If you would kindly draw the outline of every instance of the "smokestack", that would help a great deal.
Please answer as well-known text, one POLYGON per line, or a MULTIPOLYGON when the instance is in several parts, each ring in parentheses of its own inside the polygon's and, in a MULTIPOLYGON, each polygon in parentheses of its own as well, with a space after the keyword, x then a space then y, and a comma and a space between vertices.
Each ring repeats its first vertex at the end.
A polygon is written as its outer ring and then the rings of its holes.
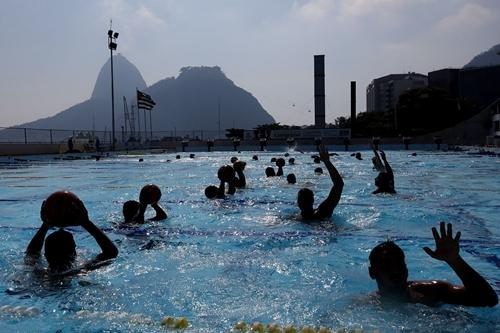
POLYGON ((319 128, 325 128, 325 84, 324 61, 324 55, 314 55, 314 85, 315 107, 315 126, 319 128))
POLYGON ((356 122, 356 81, 352 81, 350 82, 351 90, 351 115, 350 119, 351 125, 351 137, 354 135, 356 122))

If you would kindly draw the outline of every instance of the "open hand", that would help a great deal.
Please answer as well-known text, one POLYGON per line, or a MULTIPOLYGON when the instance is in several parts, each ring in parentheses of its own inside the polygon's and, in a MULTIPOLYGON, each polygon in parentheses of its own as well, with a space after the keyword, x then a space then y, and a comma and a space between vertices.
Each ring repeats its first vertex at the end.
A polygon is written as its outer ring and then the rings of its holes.
POLYGON ((440 235, 434 226, 432 230, 436 245, 436 249, 434 251, 427 247, 423 248, 426 253, 435 259, 444 261, 448 262, 457 259, 459 255, 459 241, 461 234, 459 231, 453 239, 452 227, 452 223, 448 223, 446 227, 444 222, 440 222, 440 235))
POLYGON ((329 154, 327 149, 325 145, 323 144, 321 144, 318 146, 319 156, 322 161, 326 161, 329 160, 329 154))

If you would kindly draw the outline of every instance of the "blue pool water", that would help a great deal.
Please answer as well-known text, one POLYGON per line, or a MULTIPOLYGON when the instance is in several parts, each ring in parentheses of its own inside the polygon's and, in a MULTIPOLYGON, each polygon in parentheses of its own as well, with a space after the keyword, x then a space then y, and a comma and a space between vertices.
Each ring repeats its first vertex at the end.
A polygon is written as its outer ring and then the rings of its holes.
MULTIPOLYGON (((393 239, 405 250, 411 279, 443 279, 456 283, 461 283, 446 264, 432 259, 423 252, 422 246, 434 246, 430 229, 442 220, 452 222, 455 230, 462 232, 461 255, 500 292, 500 228, 499 224, 500 194, 500 158, 456 153, 419 152, 415 158, 402 151, 388 151, 387 155, 395 172, 397 196, 371 195, 375 173, 371 167, 371 154, 365 151, 361 162, 343 152, 332 159, 344 178, 345 184, 342 198, 330 221, 307 225, 297 220, 296 193, 304 185, 314 190, 317 205, 328 193, 332 183, 327 175, 315 175, 311 153, 290 152, 297 165, 285 167, 285 174, 294 172, 299 184, 289 186, 283 177, 265 178, 264 168, 271 165, 270 159, 285 152, 246 152, 235 155, 246 162, 247 187, 226 200, 208 201, 204 196, 205 185, 217 184, 216 173, 220 165, 229 163, 231 152, 197 153, 195 158, 175 159, 175 154, 120 155, 97 162, 93 160, 61 161, 48 157, 0 164, 0 331, 45 332, 128 332, 132 331, 165 332, 159 323, 164 316, 185 317, 191 322, 187 332, 229 332, 237 321, 318 326, 388 332, 500 332, 500 308, 468 308, 460 306, 443 306, 438 308, 409 304, 394 306, 379 303, 370 295, 377 287, 367 272, 369 250, 382 240, 393 239), (118 246, 121 254, 112 264, 84 275, 53 281, 37 277, 23 262, 24 250, 40 224, 39 212, 42 201, 51 193, 62 188, 73 191, 84 201, 92 221, 102 228, 118 246), (121 206, 126 200, 137 199, 140 188, 147 183, 159 184, 163 193, 161 203, 169 215, 166 221, 152 223, 133 229, 121 229, 115 226, 121 221, 121 206), (31 313, 13 314, 1 305, 36 308, 31 313), (259 154, 259 161, 251 161, 254 154, 259 154)), ((73 228, 80 260, 90 259, 99 252, 96 242, 80 228, 73 228)))

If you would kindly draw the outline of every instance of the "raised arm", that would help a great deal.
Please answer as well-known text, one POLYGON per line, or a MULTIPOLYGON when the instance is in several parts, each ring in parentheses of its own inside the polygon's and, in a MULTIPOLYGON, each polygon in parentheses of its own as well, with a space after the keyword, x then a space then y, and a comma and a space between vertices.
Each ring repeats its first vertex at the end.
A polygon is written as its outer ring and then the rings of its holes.
POLYGON ((385 153, 382 151, 380 151, 380 155, 384 163, 385 169, 388 174, 393 178, 394 176, 392 168, 390 166, 388 161, 387 161, 385 153))
POLYGON ((219 188, 218 186, 217 198, 221 199, 225 197, 225 182, 221 180, 220 183, 219 188))
POLYGON ((93 223, 88 219, 80 224, 90 235, 92 235, 100 247, 102 252, 95 258, 99 261, 107 260, 108 259, 115 258, 118 254, 118 250, 111 240, 93 223))
POLYGON ((324 217, 330 217, 334 210, 340 200, 343 189, 344 183, 342 178, 338 171, 335 167, 330 161, 329 154, 325 146, 322 144, 318 147, 321 160, 323 161, 328 171, 332 181, 333 185, 328 196, 318 207, 317 211, 321 218, 324 217))
POLYGON ((40 215, 42 222, 41 226, 30 242, 26 250, 26 256, 36 256, 40 255, 44 243, 45 237, 50 227, 47 221, 47 219, 44 215, 44 209, 45 201, 41 205, 40 215))
POLYGON ((470 266, 465 261, 459 254, 459 241, 461 234, 459 231, 453 239, 452 228, 451 222, 445 228, 445 222, 440 222, 440 235, 434 226, 432 230, 436 245, 436 249, 432 250, 427 247, 423 248, 426 253, 433 258, 438 260, 445 261, 454 271, 461 280, 464 286, 457 286, 442 282, 441 287, 437 296, 440 301, 453 304, 459 304, 471 306, 495 306, 498 302, 498 298, 495 292, 486 280, 470 266))
POLYGON ((167 214, 166 213, 158 203, 157 202, 151 204, 152 208, 155 210, 156 214, 157 215, 149 220, 153 221, 156 221, 163 220, 167 218, 167 214))

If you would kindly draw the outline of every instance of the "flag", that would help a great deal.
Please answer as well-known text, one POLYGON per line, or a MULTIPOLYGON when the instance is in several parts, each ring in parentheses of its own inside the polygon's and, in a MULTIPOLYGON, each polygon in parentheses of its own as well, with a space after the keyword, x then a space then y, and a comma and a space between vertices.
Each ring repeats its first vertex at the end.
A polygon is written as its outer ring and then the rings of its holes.
POLYGON ((156 103, 152 100, 151 96, 142 92, 138 90, 137 91, 137 103, 138 109, 152 110, 156 103))

